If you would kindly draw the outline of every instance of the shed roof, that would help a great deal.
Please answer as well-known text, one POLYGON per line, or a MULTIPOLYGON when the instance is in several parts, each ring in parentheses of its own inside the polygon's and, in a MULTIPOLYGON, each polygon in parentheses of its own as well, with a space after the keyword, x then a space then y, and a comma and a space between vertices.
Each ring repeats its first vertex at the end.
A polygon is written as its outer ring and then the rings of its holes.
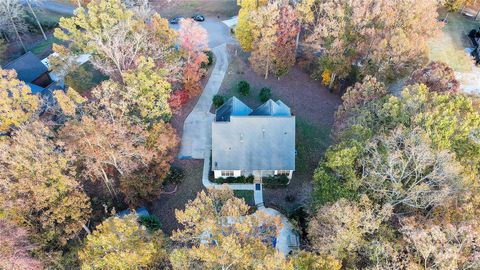
POLYGON ((17 78, 28 83, 32 82, 43 74, 48 72, 48 68, 40 61, 40 59, 31 52, 27 52, 27 53, 16 59, 10 62, 3 67, 5 69, 14 69, 17 73, 17 78))

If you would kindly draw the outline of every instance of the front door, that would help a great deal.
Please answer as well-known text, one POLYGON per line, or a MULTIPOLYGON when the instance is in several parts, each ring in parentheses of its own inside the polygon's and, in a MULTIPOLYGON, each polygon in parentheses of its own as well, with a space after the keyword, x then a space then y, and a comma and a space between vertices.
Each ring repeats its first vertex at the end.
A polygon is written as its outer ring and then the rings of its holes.
POLYGON ((253 170, 252 173, 253 174, 255 183, 261 183, 262 181, 262 171, 260 170, 253 170))

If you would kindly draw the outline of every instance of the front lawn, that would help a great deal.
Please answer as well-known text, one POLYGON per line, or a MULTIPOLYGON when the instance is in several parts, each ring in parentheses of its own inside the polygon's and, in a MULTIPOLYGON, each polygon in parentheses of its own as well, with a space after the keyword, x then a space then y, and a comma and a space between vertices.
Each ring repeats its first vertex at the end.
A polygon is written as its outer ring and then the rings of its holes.
POLYGON ((225 18, 234 16, 238 14, 237 0, 177 0, 173 1, 167 0, 151 0, 150 2, 153 7, 160 13, 162 17, 169 18, 176 16, 190 17, 191 16, 198 13, 209 16, 219 16, 225 18))
POLYGON ((250 206, 255 206, 254 197, 254 191, 250 190, 235 190, 234 193, 235 196, 239 198, 242 198, 246 201, 244 202, 250 206))

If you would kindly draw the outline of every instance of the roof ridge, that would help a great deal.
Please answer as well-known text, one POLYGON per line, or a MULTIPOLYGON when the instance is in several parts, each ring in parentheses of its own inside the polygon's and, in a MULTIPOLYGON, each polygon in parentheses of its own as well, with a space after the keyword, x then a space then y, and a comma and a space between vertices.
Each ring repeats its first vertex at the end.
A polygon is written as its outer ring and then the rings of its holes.
POLYGON ((22 55, 21 56, 10 61, 2 67, 4 68, 21 59, 31 54, 38 58, 37 56, 30 51, 28 51, 22 55))

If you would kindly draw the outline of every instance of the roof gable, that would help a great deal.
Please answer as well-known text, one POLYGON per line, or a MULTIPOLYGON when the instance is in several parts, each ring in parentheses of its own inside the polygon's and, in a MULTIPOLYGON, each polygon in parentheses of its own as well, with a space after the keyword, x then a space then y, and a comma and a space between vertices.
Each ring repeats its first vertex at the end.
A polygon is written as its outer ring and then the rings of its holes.
POLYGON ((284 104, 284 103, 279 100, 275 102, 271 99, 266 102, 255 109, 250 115, 259 116, 289 116, 291 115, 290 108, 284 104))
POLYGON ((40 59, 31 52, 27 52, 27 53, 5 65, 3 68, 6 69, 14 69, 17 73, 17 78, 28 83, 32 82, 43 74, 48 72, 48 68, 40 61, 40 59))
POLYGON ((235 97, 232 97, 226 102, 216 110, 216 116, 215 120, 221 122, 226 121, 230 121, 230 116, 245 116, 249 115, 252 111, 252 109, 250 108, 241 101, 235 97))

